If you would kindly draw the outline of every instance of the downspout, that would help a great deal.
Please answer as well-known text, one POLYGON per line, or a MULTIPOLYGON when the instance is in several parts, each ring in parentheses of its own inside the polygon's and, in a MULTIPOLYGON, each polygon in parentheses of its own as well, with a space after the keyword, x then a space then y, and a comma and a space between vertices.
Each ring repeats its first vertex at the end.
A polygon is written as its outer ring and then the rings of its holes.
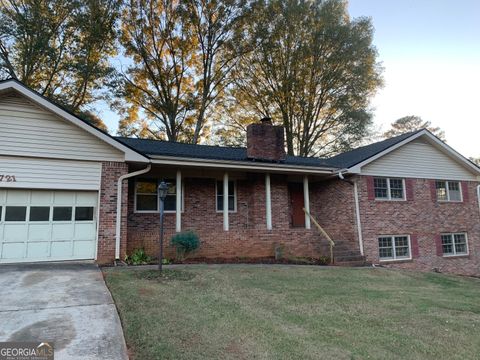
POLYGON ((479 209, 480 212, 480 185, 478 185, 477 188, 477 197, 479 209))
POLYGON ((147 164, 149 165, 144 169, 130 173, 125 174, 119 177, 117 184, 117 199, 116 220, 115 243, 115 258, 117 261, 120 257, 120 249, 121 227, 122 203, 122 185, 124 180, 133 177, 147 173, 151 170, 151 164, 147 164))
MULTIPOLYGON (((360 252, 363 257, 364 255, 363 240, 361 223, 360 212, 359 200, 358 193, 358 188, 357 183, 356 181, 352 181, 344 178, 343 173, 339 170, 338 175, 339 179, 353 185, 354 189, 355 214, 356 219, 357 231, 360 252)), ((479 199, 479 207, 480 205, 480 197, 479 199)))

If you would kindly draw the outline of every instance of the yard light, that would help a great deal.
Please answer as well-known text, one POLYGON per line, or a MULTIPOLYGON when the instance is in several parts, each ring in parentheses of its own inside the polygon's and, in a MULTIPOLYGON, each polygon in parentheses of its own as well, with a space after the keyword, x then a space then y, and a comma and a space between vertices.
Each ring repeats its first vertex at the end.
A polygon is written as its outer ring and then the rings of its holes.
POLYGON ((168 189, 168 183, 162 180, 158 187, 158 191, 160 203, 160 213, 159 242, 159 271, 162 271, 163 253, 163 247, 164 225, 164 202, 167 195, 168 189))

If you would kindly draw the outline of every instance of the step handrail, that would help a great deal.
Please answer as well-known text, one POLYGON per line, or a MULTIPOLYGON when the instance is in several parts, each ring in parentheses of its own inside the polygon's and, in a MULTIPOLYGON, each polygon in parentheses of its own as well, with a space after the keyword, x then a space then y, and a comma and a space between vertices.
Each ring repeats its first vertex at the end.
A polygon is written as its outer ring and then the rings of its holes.
POLYGON ((326 237, 329 242, 330 252, 330 261, 332 265, 334 262, 333 252, 333 248, 335 245, 334 241, 331 238, 328 234, 316 220, 304 207, 303 210, 305 213, 311 220, 315 225, 320 232, 326 237))

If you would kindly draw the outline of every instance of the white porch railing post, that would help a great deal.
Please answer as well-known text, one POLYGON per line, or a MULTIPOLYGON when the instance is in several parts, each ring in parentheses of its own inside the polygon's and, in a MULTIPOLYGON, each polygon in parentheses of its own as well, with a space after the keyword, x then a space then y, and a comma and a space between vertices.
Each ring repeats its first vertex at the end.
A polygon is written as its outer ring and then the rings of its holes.
POLYGON ((177 169, 176 178, 176 232, 181 232, 181 223, 182 203, 182 178, 181 171, 177 169))
POLYGON ((265 184, 266 204, 266 224, 267 230, 272 230, 272 222, 271 201, 271 191, 270 174, 267 173, 265 176, 265 184))
POLYGON ((223 182, 223 225, 224 231, 229 231, 229 205, 228 207, 229 199, 228 195, 229 193, 229 180, 228 173, 226 172, 224 173, 223 182))
MULTIPOLYGON (((309 194, 309 183, 308 176, 304 176, 303 182, 304 198, 304 207, 307 212, 310 213, 309 194)), ((306 230, 311 228, 310 217, 305 212, 305 226, 306 230)))

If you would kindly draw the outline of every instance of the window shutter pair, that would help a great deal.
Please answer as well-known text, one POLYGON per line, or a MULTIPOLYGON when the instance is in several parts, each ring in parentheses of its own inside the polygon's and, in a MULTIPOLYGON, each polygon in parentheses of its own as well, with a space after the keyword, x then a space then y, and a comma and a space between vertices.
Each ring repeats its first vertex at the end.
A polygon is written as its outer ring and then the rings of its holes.
MULTIPOLYGON (((410 236, 411 245, 412 249, 412 258, 416 258, 419 257, 419 250, 418 237, 415 233, 410 236)), ((436 255, 442 257, 443 255, 443 251, 441 235, 436 235, 435 238, 436 255)))

